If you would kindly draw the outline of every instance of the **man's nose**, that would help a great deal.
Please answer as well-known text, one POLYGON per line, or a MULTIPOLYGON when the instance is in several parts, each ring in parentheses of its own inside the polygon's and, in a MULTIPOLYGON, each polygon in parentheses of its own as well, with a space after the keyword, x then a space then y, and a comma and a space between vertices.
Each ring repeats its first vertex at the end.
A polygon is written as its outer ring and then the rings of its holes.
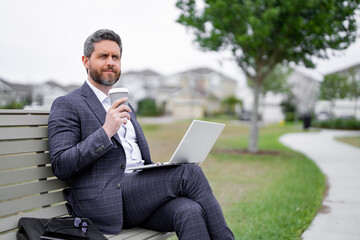
POLYGON ((114 65, 114 61, 112 57, 109 57, 107 60, 106 64, 110 66, 113 66, 114 65))

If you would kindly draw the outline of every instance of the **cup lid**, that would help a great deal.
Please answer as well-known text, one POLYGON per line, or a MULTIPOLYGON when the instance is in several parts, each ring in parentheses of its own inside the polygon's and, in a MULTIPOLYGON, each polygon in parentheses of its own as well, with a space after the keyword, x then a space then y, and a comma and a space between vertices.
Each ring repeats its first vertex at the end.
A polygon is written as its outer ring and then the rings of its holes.
POLYGON ((119 92, 124 92, 128 93, 128 89, 126 88, 113 88, 109 90, 109 94, 119 92))

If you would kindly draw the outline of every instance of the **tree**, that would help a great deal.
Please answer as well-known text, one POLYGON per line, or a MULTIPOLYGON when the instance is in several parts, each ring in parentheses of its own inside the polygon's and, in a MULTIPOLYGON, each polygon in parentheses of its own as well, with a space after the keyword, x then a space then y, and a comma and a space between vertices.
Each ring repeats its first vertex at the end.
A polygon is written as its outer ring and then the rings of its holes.
POLYGON ((320 94, 319 98, 321 99, 330 101, 331 110, 331 115, 333 115, 334 99, 342 99, 347 97, 350 88, 349 81, 349 75, 346 71, 342 73, 336 73, 325 76, 324 80, 321 84, 320 89, 320 94))
MULTIPOLYGON (((263 109, 265 109, 265 97, 268 92, 279 93, 277 94, 281 93, 285 95, 287 92, 287 96, 290 92, 290 87, 287 81, 288 76, 292 73, 292 69, 287 66, 286 66, 279 64, 278 65, 274 67, 274 68, 263 82, 259 93, 263 95, 263 109)), ((247 81, 249 87, 253 88, 253 82, 252 80, 248 78, 247 81)))
MULTIPOLYGON (((286 66, 280 64, 274 67, 274 68, 267 77, 264 81, 261 87, 260 93, 264 96, 269 92, 278 93, 287 93, 290 91, 290 87, 287 82, 287 77, 291 74, 292 70, 292 69, 286 66)), ((250 79, 246 79, 248 80, 247 82, 249 87, 253 88, 253 81, 250 79)))
POLYGON ((292 62, 310 67, 315 67, 312 57, 328 58, 330 52, 329 49, 338 50, 346 49, 356 38, 357 24, 356 26, 355 12, 359 7, 360 0, 246 0, 178 0, 176 5, 181 11, 178 22, 194 31, 195 39, 203 50, 218 51, 230 50, 237 64, 254 84, 254 101, 250 131, 249 151, 258 152, 258 103, 260 90, 265 80, 277 64, 286 64, 292 62))
POLYGON ((223 99, 221 103, 223 106, 225 110, 225 113, 231 116, 231 115, 235 115, 235 109, 237 104, 242 105, 242 101, 235 96, 233 95, 232 95, 223 99))

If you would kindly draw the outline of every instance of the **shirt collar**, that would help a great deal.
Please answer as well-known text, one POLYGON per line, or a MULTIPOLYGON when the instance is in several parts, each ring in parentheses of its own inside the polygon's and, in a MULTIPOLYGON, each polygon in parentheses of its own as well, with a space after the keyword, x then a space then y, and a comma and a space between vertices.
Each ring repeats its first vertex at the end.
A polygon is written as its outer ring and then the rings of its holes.
POLYGON ((87 79, 86 81, 89 86, 93 91, 101 103, 105 102, 104 101, 111 104, 110 98, 105 94, 97 88, 87 79))

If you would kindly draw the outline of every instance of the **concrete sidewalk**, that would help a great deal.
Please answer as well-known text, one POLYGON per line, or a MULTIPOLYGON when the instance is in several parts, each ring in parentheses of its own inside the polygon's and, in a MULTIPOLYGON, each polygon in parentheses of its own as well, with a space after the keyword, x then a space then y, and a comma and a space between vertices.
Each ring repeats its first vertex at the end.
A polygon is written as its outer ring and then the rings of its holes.
POLYGON ((280 142, 292 149, 300 152, 307 156, 315 162, 327 177, 329 188, 328 193, 323 202, 323 208, 317 215, 309 227, 301 237, 305 240, 360 240, 360 149, 335 140, 334 137, 343 136, 359 135, 360 131, 321 130, 321 132, 309 132, 285 134, 280 138, 280 142))

